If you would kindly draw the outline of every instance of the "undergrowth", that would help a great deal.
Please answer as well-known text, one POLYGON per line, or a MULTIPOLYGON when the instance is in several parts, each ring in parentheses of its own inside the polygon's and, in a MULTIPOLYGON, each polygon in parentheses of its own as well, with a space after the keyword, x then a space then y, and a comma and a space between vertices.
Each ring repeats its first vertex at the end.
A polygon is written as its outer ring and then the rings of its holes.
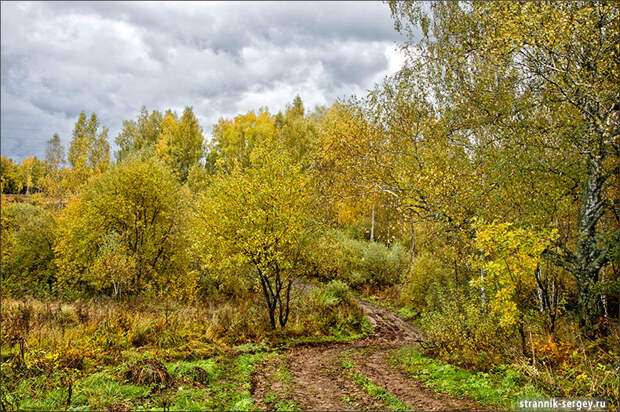
POLYGON ((262 357, 271 356, 270 349, 306 341, 348 341, 362 336, 369 328, 361 310, 350 297, 348 289, 335 285, 328 289, 322 287, 316 288, 302 298, 297 296, 292 303, 293 315, 287 330, 270 331, 260 299, 217 303, 196 302, 192 305, 174 304, 163 305, 150 301, 116 302, 110 300, 66 303, 59 301, 17 300, 3 299, 1 308, 2 322, 1 402, 3 410, 30 409, 62 410, 67 409, 157 409, 174 407, 181 410, 228 409, 245 410, 254 408, 250 395, 250 378, 255 362, 262 357), (124 380, 123 372, 130 365, 142 359, 154 359, 165 363, 176 385, 157 392, 157 388, 138 386, 124 380))

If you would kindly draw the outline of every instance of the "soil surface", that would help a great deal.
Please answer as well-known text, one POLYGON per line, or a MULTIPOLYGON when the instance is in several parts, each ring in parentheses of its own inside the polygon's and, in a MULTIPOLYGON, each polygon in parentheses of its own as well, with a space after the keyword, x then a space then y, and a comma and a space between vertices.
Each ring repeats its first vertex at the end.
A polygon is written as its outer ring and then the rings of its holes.
POLYGON ((264 410, 282 409, 282 405, 294 405, 303 410, 388 410, 393 408, 378 397, 369 395, 353 377, 361 375, 382 388, 407 405, 409 410, 480 410, 484 408, 469 400, 454 399, 432 391, 423 384, 398 370, 388 359, 391 350, 418 343, 422 340, 422 333, 393 312, 358 298, 358 302, 373 327, 373 333, 365 339, 349 343, 328 343, 299 346, 284 352, 281 357, 266 362, 262 368, 257 368, 252 383, 252 396, 257 407, 264 410), (343 362, 348 362, 349 368, 343 367, 343 362))

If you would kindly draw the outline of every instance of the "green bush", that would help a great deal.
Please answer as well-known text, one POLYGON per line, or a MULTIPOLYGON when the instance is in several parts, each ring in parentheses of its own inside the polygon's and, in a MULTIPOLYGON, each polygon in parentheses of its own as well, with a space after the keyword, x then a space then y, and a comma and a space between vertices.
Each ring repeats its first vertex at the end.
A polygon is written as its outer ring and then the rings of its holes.
POLYGON ((520 344, 516 328, 501 328, 497 317, 490 315, 488 305, 482 302, 477 290, 464 290, 460 280, 452 278, 445 272, 441 272, 441 266, 434 267, 432 256, 421 254, 414 273, 420 275, 409 280, 401 299, 420 312, 419 325, 426 331, 427 354, 466 367, 471 367, 486 370, 494 365, 500 364, 515 358, 520 352, 520 344), (429 268, 434 279, 419 272, 424 267, 429 268))
POLYGON ((447 294, 438 298, 443 304, 443 308, 439 310, 423 312, 420 321, 427 335, 427 340, 430 345, 427 353, 433 356, 438 356, 447 361, 462 366, 486 370, 494 365, 500 364, 509 359, 513 359, 518 353, 519 344, 516 339, 515 331, 510 331, 500 328, 497 319, 486 314, 477 302, 462 296, 456 296, 447 294))
POLYGON ((220 270, 214 270, 207 268, 201 268, 198 283, 201 296, 207 296, 211 299, 219 300, 236 299, 247 299, 252 293, 255 285, 250 275, 253 268, 248 265, 241 265, 227 267, 220 270))
POLYGON ((430 309, 434 310, 440 308, 441 304, 438 300, 439 292, 446 290, 446 279, 453 278, 453 269, 446 266, 444 262, 432 253, 423 250, 415 256, 415 263, 413 273, 408 273, 406 278, 403 283, 405 284, 401 294, 401 302, 406 305, 414 307, 419 311, 424 311, 430 309))
POLYGON ((194 297, 198 275, 195 270, 190 270, 189 241, 187 236, 190 196, 187 188, 178 184, 172 171, 165 165, 155 159, 143 160, 136 158, 130 158, 111 167, 104 173, 90 180, 82 189, 81 193, 72 199, 60 216, 58 227, 58 240, 55 247, 59 282, 69 290, 79 286, 88 287, 93 294, 119 296, 145 293, 172 297, 176 299, 194 297))
POLYGON ((308 256, 309 272, 314 276, 325 281, 335 279, 342 280, 352 287, 358 289, 365 287, 381 288, 394 285, 400 281, 402 273, 406 270, 408 259, 408 254, 404 247, 398 243, 388 246, 383 243, 352 239, 338 231, 331 231, 324 235, 318 242, 311 256, 308 256))
POLYGON ((338 302, 344 301, 350 297, 350 288, 346 283, 339 280, 332 280, 327 284, 325 288, 328 294, 332 296, 338 300, 338 302))
POLYGON ((290 330, 291 334, 302 336, 333 336, 345 338, 358 335, 364 332, 364 324, 365 318, 362 310, 350 296, 350 292, 347 285, 340 281, 332 281, 326 286, 313 288, 302 298, 295 301, 295 315, 290 330))
POLYGON ((406 253, 403 247, 397 243, 389 247, 383 244, 374 242, 354 241, 346 248, 352 251, 351 255, 352 261, 349 263, 353 266, 352 271, 362 274, 362 284, 353 284, 354 287, 359 287, 367 285, 378 287, 384 287, 393 285, 399 282, 401 273, 405 270, 407 263, 406 253))
POLYGON ((51 294, 54 290, 56 283, 53 245, 55 241, 56 216, 41 207, 25 203, 8 203, 2 210, 2 248, 1 275, 3 292, 16 296, 28 294, 39 295, 51 294))

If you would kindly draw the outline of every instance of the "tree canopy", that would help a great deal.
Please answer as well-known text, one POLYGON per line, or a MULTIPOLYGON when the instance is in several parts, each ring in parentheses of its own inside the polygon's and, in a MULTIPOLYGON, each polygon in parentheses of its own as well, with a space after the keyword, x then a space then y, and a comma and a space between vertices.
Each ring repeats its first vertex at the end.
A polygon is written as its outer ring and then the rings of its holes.
POLYGON ((180 296, 193 296, 194 275, 188 269, 187 240, 188 202, 189 193, 178 184, 172 172, 158 160, 129 159, 121 164, 113 166, 107 171, 93 180, 67 205, 59 219, 58 241, 56 248, 59 280, 65 284, 83 284, 96 290, 113 290, 115 294, 122 292, 133 294, 143 291, 176 294, 180 296))

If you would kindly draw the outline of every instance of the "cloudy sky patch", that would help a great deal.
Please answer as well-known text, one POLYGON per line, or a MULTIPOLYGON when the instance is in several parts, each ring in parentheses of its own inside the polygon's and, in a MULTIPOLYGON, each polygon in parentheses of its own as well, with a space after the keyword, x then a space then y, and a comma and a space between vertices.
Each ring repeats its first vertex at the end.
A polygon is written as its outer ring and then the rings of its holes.
POLYGON ((377 82, 400 67, 402 57, 396 43, 402 38, 394 31, 388 7, 380 2, 278 2, 268 3, 190 2, 186 3, 110 2, 3 2, 1 6, 1 132, 2 154, 18 160, 31 155, 44 156, 45 142, 57 131, 67 147, 73 126, 80 111, 95 112, 110 132, 110 141, 119 133, 123 120, 135 118, 142 104, 150 110, 172 108, 180 112, 186 104, 193 107, 207 135, 219 117, 228 117, 265 106, 273 112, 280 110, 299 93, 308 107, 331 104, 339 97, 363 93, 377 82))

